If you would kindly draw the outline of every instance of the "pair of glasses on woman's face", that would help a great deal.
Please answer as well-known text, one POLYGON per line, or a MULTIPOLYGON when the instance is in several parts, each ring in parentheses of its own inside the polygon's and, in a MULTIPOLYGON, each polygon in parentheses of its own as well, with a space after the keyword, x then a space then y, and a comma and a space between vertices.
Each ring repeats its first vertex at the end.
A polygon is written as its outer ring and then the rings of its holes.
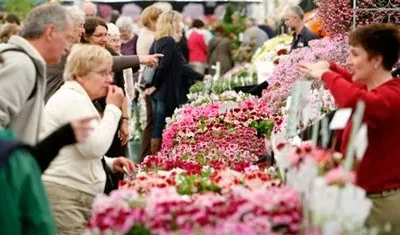
POLYGON ((114 77, 114 73, 113 72, 109 72, 105 70, 100 70, 102 71, 92 71, 95 73, 103 77, 107 77, 109 76, 114 77))

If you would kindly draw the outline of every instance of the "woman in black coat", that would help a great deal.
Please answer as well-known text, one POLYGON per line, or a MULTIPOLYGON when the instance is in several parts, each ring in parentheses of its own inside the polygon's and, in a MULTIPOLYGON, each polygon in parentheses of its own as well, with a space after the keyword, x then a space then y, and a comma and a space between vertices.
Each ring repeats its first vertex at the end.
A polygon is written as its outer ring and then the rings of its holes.
POLYGON ((190 84, 189 79, 202 79, 202 75, 195 73, 188 68, 182 55, 180 48, 177 43, 179 42, 182 36, 182 29, 181 24, 182 18, 181 14, 175 11, 167 11, 160 15, 157 23, 155 41, 150 49, 150 53, 156 53, 165 55, 160 60, 150 87, 145 92, 151 96, 152 102, 152 111, 153 126, 151 142, 151 153, 155 155, 161 148, 162 136, 162 132, 166 124, 166 118, 171 117, 175 109, 187 101, 186 97, 190 84))

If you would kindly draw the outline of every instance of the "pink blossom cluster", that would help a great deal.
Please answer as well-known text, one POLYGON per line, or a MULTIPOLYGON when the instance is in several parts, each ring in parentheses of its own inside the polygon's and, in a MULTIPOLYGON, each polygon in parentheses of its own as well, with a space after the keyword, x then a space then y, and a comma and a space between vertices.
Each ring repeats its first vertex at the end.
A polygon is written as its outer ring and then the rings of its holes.
MULTIPOLYGON (((324 29, 331 35, 341 34, 350 32, 353 27, 353 1, 343 0, 317 0, 315 1, 318 6, 318 17, 324 21, 324 29)), ((362 25, 381 22, 382 23, 388 22, 399 23, 400 12, 396 11, 389 11, 382 10, 374 12, 362 11, 357 12, 357 25, 362 25)), ((396 1, 356 0, 357 8, 363 9, 370 8, 391 8, 400 7, 400 2, 396 1)))
POLYGON ((235 171, 231 170, 227 168, 217 171, 213 172, 213 173, 210 177, 211 182, 215 184, 221 188, 221 192, 223 193, 231 190, 233 186, 238 185, 242 185, 251 190, 254 190, 262 188, 268 189, 269 188, 280 186, 282 185, 282 181, 274 179, 271 175, 261 170, 247 171, 247 168, 245 173, 241 174, 235 171))
POLYGON ((161 152, 157 155, 147 156, 141 166, 148 169, 155 169, 170 170, 176 168, 180 168, 185 170, 190 174, 200 174, 203 166, 209 166, 216 170, 228 167, 237 171, 242 172, 254 162, 258 159, 257 155, 245 149, 249 148, 251 151, 264 152, 264 140, 255 136, 254 132, 252 135, 248 135, 249 139, 245 139, 246 135, 240 135, 244 138, 232 138, 232 136, 228 136, 228 138, 215 137, 215 145, 211 145, 209 142, 203 143, 182 144, 177 145, 170 149, 168 153, 161 152), (241 143, 242 148, 238 148, 241 143), (233 142, 227 142, 228 139, 233 142))
POLYGON ((96 198, 88 228, 90 232, 96 231, 100 233, 107 231, 127 233, 136 225, 141 225, 153 234, 170 234, 174 233, 191 234, 224 234, 224 232, 230 232, 229 234, 261 234, 277 234, 273 229, 280 227, 285 229, 285 234, 299 234, 302 220, 302 210, 300 196, 295 190, 285 187, 278 188, 250 190, 237 185, 232 191, 225 195, 208 192, 191 196, 179 195, 174 187, 161 188, 153 188, 146 197, 139 196, 134 190, 123 189, 114 192, 109 196, 102 196, 96 198))
MULTIPOLYGON (((290 149, 289 154, 289 159, 293 168, 299 168, 301 164, 305 163, 307 160, 311 159, 316 162, 319 170, 319 175, 324 177, 328 184, 338 184, 342 185, 346 183, 355 183, 355 172, 353 171, 346 173, 343 167, 343 158, 342 154, 335 152, 334 150, 324 149, 314 146, 311 142, 306 142, 299 146, 294 146, 290 149)), ((288 146, 288 143, 280 143, 277 147, 278 150, 281 150, 288 146)))
POLYGON ((159 174, 155 172, 147 172, 146 174, 142 174, 133 179, 126 179, 119 182, 119 189, 124 188, 128 188, 133 189, 138 192, 138 193, 143 194, 149 193, 150 189, 155 188, 165 188, 171 186, 175 186, 177 185, 176 176, 176 172, 172 172, 171 174, 167 175, 163 174, 159 174))
POLYGON ((178 167, 189 171, 195 174, 201 170, 201 165, 207 165, 216 169, 220 169, 226 167, 242 172, 261 156, 267 152, 264 138, 257 133, 257 129, 250 125, 255 121, 269 120, 274 122, 274 129, 278 128, 281 122, 280 116, 271 112, 265 99, 251 99, 238 103, 237 108, 233 108, 225 112, 221 112, 220 107, 222 103, 214 103, 198 107, 184 106, 176 122, 171 124, 163 133, 163 140, 162 151, 156 156, 151 156, 144 160, 143 165, 148 168, 154 167, 168 170, 178 167))
MULTIPOLYGON (((281 59, 279 65, 276 66, 272 76, 269 79, 270 86, 263 91, 263 98, 267 100, 270 107, 273 111, 278 113, 284 105, 287 98, 292 93, 292 88, 295 82, 308 79, 305 75, 298 70, 297 66, 299 63, 310 62, 316 62, 322 60, 333 61, 340 65, 345 65, 347 57, 349 53, 348 39, 347 37, 338 35, 337 37, 310 41, 309 47, 302 48, 292 51, 290 55, 281 59)), ((314 81, 313 87, 319 87, 321 83, 320 81, 314 81)))

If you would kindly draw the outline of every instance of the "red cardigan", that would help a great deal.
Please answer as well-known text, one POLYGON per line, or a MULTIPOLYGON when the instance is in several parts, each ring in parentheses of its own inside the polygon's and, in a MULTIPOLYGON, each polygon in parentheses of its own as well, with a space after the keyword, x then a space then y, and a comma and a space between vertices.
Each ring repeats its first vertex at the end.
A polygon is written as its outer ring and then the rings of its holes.
MULTIPOLYGON (((343 108, 350 107, 354 109, 358 100, 362 99, 366 105, 364 120, 368 127, 368 140, 369 144, 366 152, 357 170, 357 184, 369 193, 373 193, 380 192, 392 189, 400 188, 400 106, 400 79, 394 79, 387 82, 374 89, 368 91, 365 85, 354 83, 351 81, 352 76, 349 72, 331 62, 330 71, 323 74, 322 79, 327 87, 331 92, 339 108, 343 108)), ((345 153, 347 143, 349 139, 351 127, 350 122, 340 136, 341 148, 342 153, 345 153)))
POLYGON ((189 61, 190 63, 194 62, 207 63, 207 46, 203 34, 196 32, 198 31, 193 31, 190 35, 188 39, 189 57, 189 61))

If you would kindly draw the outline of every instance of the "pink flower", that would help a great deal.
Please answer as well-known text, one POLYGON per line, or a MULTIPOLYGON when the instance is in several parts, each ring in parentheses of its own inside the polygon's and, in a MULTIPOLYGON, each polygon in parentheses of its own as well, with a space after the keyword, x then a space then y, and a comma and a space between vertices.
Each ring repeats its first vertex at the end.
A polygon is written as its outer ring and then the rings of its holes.
POLYGON ((339 166, 339 167, 333 169, 326 173, 326 174, 324 177, 326 181, 329 185, 332 184, 338 184, 343 185, 347 183, 352 183, 354 184, 356 180, 356 177, 354 172, 346 172, 343 166, 339 166))

